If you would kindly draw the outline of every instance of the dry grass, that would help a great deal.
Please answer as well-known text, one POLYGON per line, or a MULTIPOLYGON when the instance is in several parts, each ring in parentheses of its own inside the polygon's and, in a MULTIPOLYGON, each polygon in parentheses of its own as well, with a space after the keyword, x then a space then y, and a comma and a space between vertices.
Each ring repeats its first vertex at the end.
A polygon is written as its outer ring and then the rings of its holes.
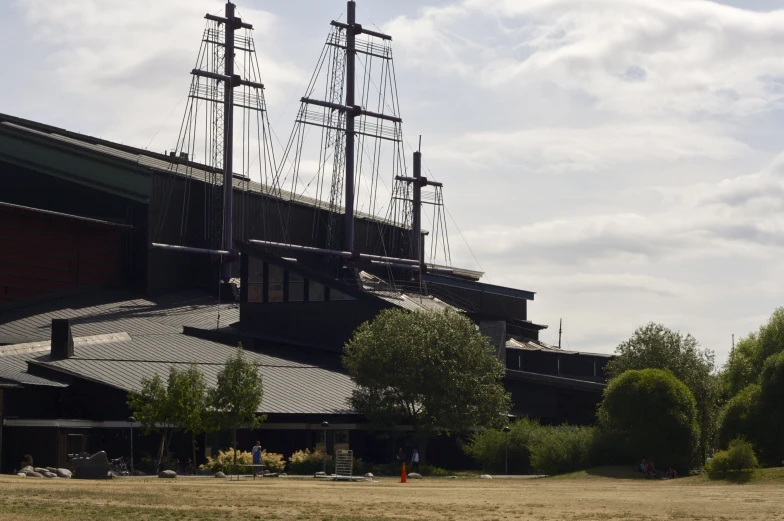
POLYGON ((698 477, 671 481, 644 481, 585 474, 566 479, 543 479, 531 480, 427 479, 403 485, 389 478, 375 483, 338 483, 284 478, 234 482, 210 478, 146 479, 118 479, 109 481, 39 480, 32 478, 0 477, 0 521, 53 519, 84 520, 177 520, 210 521, 230 519, 257 520, 349 521, 426 519, 431 520, 603 520, 784 520, 784 487, 774 482, 741 485, 710 482, 698 477))

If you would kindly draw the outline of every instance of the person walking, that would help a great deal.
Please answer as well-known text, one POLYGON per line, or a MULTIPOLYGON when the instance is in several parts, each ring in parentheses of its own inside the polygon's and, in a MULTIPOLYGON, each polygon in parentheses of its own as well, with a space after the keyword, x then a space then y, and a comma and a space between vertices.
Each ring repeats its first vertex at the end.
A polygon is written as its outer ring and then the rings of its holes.
MULTIPOLYGON (((261 460, 262 450, 261 446, 260 441, 257 441, 255 446, 253 447, 252 451, 253 465, 260 465, 262 461, 261 460)), ((258 467, 253 467, 254 477, 258 475, 258 467)))
POLYGON ((400 447, 397 454, 396 455, 396 462, 398 466, 402 467, 402 466, 406 461, 406 455, 402 447, 400 447))
POLYGON ((419 465, 420 459, 419 454, 417 449, 415 448, 412 453, 411 462, 411 471, 419 473, 419 465))

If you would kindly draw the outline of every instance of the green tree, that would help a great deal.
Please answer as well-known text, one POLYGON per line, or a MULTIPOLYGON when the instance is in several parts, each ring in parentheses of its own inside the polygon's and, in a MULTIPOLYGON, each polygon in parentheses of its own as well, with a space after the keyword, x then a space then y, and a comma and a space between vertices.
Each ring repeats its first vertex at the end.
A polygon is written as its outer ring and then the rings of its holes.
POLYGON ((750 384, 757 383, 766 360, 771 356, 784 351, 784 308, 778 308, 773 313, 766 324, 762 325, 757 333, 752 333, 738 341, 731 353, 722 375, 722 380, 727 398, 733 397, 750 384))
POLYGON ((383 311, 372 321, 359 326, 344 351, 343 363, 357 386, 350 400, 351 406, 364 414, 377 424, 405 423, 411 426, 424 461, 427 441, 433 433, 461 431, 473 426, 496 426, 505 423, 511 401, 501 382, 505 368, 497 358, 486 337, 480 334, 471 320, 452 310, 441 312, 410 312, 394 309, 383 311))
POLYGON ((237 438, 237 429, 241 427, 255 428, 264 420, 264 416, 258 414, 263 395, 263 386, 258 363, 247 359, 240 343, 235 355, 227 360, 224 368, 217 374, 217 386, 210 391, 210 402, 213 408, 218 427, 232 430, 235 468, 236 468, 237 438))
POLYGON ((761 388, 759 384, 750 384, 730 399, 723 408, 719 420, 719 447, 727 447, 732 439, 739 438, 744 438, 758 443, 758 434, 764 426, 761 422, 760 400, 761 388))
POLYGON ((715 428, 720 409, 719 404, 719 388, 718 378, 715 372, 714 353, 707 349, 700 349, 698 342, 692 335, 673 331, 660 324, 650 323, 645 326, 638 328, 630 339, 621 343, 616 349, 617 357, 607 364, 606 370, 610 378, 616 378, 627 370, 658 369, 669 370, 674 376, 688 387, 696 400, 701 434, 700 441, 700 454, 703 460, 715 437, 715 428))
POLYGON ((696 402, 690 390, 669 371, 657 369, 628 370, 610 381, 605 391, 598 415, 601 427, 609 432, 613 439, 622 440, 622 446, 616 447, 627 461, 644 457, 652 459, 661 467, 672 466, 681 470, 687 470, 694 463, 699 434, 697 419, 696 402))
MULTIPOLYGON (((177 426, 176 420, 167 387, 160 376, 156 374, 151 378, 141 378, 141 392, 130 392, 128 396, 128 404, 134 416, 140 423, 144 433, 159 432, 162 436, 157 465, 159 469, 164 453, 169 459, 169 442, 177 426)), ((176 370, 172 367, 170 371, 170 381, 172 372, 176 370)))
POLYGON ((187 369, 182 370, 172 369, 169 376, 168 393, 173 420, 178 427, 184 431, 191 434, 192 450, 192 460, 194 467, 197 463, 196 458, 197 445, 196 440, 198 435, 208 430, 208 417, 207 384, 204 376, 196 363, 192 363, 187 369))

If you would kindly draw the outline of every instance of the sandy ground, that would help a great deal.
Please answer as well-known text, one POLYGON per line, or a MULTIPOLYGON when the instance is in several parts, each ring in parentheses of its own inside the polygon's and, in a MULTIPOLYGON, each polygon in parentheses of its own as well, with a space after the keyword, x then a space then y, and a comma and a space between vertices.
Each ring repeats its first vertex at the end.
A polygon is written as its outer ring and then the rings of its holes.
POLYGON ((784 486, 780 484, 756 484, 736 485, 707 482, 700 478, 656 482, 602 478, 566 480, 542 479, 531 480, 427 479, 401 484, 390 478, 371 483, 341 483, 281 478, 233 482, 211 478, 178 478, 174 480, 131 478, 102 481, 51 480, 0 476, 0 521, 36 519, 91 520, 188 520, 257 519, 314 521, 412 519, 443 520, 503 520, 522 519, 545 520, 784 520, 784 486))

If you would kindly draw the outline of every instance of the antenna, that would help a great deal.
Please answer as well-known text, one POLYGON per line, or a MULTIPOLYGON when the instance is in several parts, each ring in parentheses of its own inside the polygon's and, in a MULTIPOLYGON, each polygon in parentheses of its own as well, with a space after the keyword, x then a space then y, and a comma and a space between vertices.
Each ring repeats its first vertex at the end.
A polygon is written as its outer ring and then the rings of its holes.
POLYGON ((558 347, 560 350, 561 346, 562 328, 562 319, 559 319, 559 323, 558 342, 558 347))

